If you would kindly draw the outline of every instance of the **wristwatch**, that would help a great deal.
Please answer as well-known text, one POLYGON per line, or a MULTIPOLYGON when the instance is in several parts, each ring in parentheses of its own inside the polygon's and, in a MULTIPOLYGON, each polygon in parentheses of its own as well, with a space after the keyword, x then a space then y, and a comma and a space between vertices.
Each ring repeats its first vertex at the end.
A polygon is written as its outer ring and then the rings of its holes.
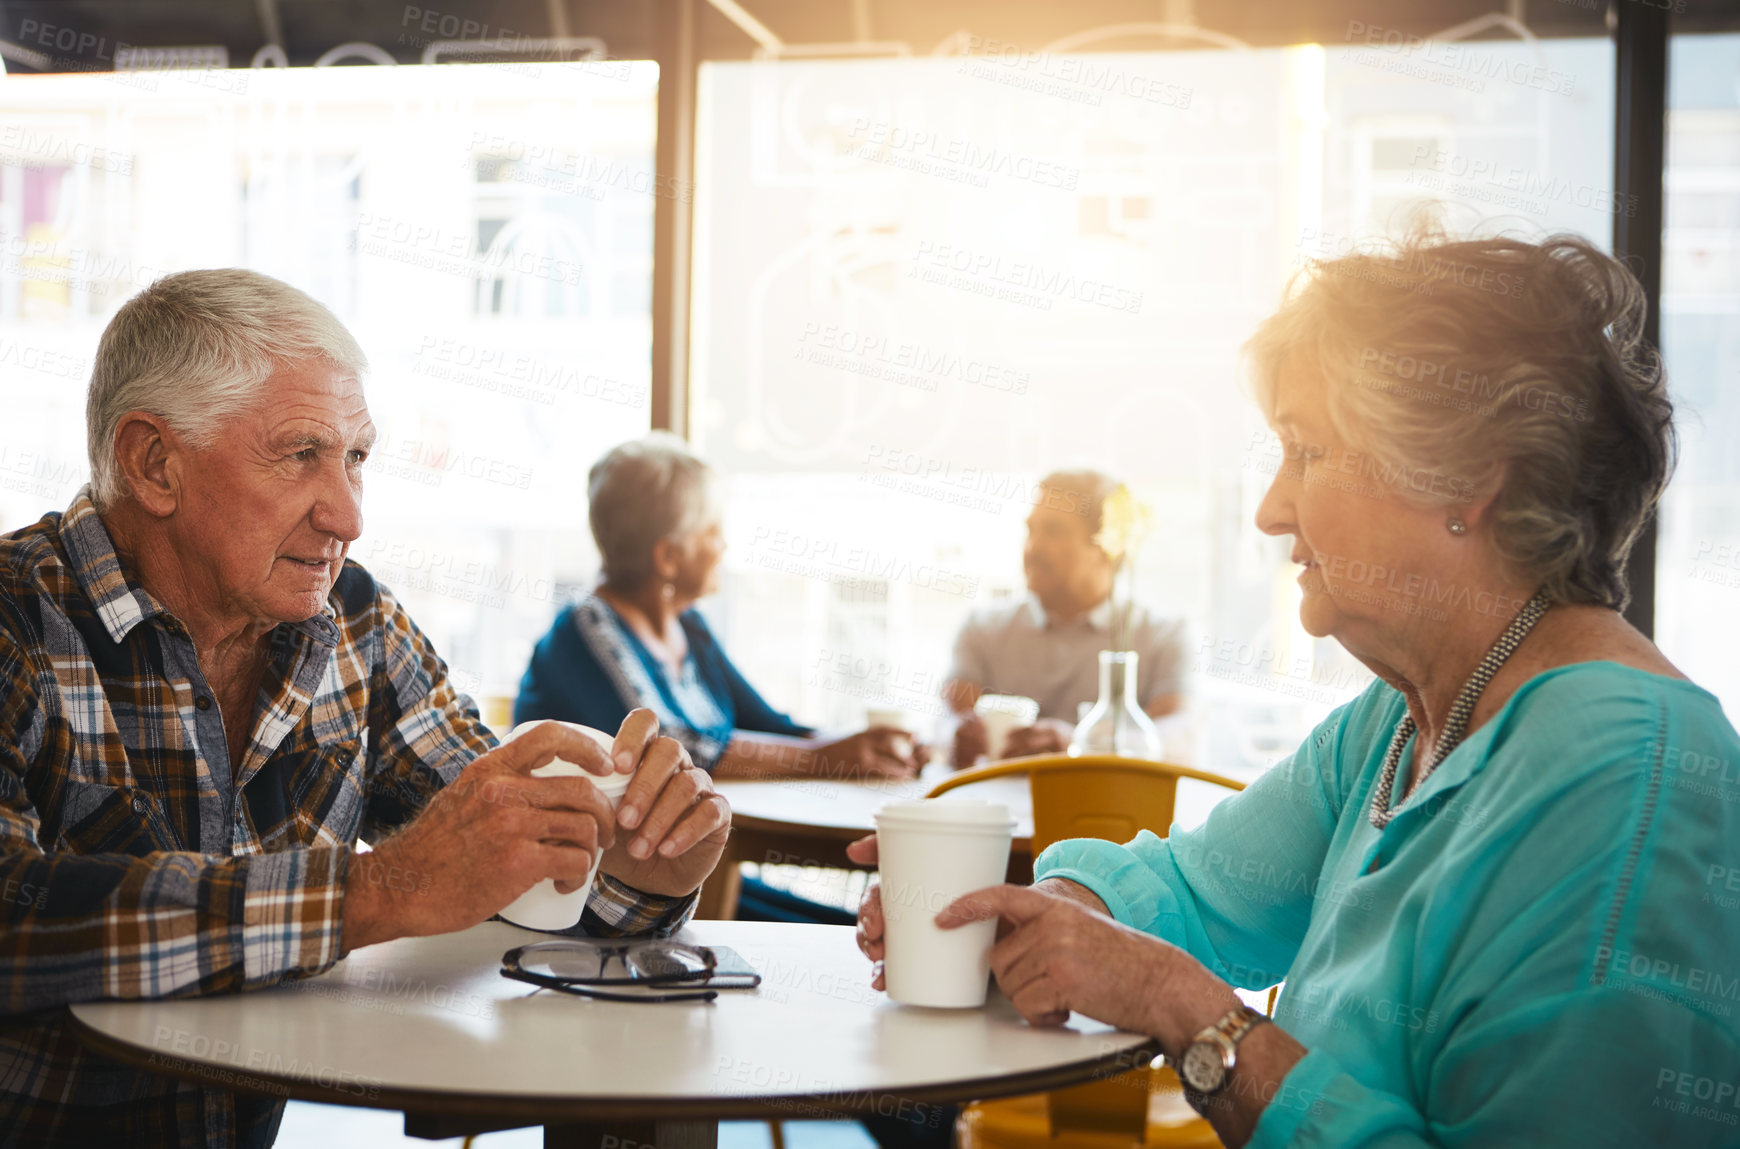
POLYGON ((1270 1020, 1265 1015, 1247 1006, 1241 1005, 1195 1035, 1183 1051, 1174 1066, 1182 1083, 1188 1091, 1205 1096, 1212 1096, 1224 1088, 1237 1062, 1237 1047, 1256 1025, 1270 1020))

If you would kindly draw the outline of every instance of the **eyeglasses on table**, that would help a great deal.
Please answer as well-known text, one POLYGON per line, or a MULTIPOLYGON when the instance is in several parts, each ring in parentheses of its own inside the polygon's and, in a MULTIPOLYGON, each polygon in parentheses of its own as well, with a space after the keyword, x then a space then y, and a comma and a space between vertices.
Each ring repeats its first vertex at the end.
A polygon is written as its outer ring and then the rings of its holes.
POLYGON ((603 1000, 630 1002, 699 1002, 715 1000, 718 991, 705 987, 718 965, 716 954, 709 948, 668 941, 618 941, 576 938, 539 942, 515 948, 503 954, 501 976, 547 989, 603 1000))

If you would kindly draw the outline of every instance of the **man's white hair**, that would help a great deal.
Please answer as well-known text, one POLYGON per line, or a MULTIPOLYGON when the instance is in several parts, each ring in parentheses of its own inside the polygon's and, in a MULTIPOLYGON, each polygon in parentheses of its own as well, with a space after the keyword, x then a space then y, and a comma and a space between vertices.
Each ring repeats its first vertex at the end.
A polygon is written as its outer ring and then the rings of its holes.
POLYGON ((365 354, 344 326, 327 308, 297 288, 260 273, 234 268, 184 271, 159 278, 121 307, 104 331, 96 353, 87 400, 87 433, 94 501, 101 510, 128 493, 115 452, 115 431, 128 412, 149 411, 200 448, 211 447, 221 426, 256 403, 269 376, 284 365, 323 359, 360 377, 368 370, 365 354))

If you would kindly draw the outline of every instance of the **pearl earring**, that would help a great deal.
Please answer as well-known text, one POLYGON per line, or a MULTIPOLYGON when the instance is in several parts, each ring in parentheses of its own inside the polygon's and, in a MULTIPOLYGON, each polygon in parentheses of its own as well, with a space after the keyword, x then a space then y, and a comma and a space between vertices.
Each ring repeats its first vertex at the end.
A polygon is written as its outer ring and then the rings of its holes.
POLYGON ((675 595, 674 583, 666 582, 662 588, 662 595, 665 601, 670 601, 674 599, 675 595))
POLYGON ((1468 529, 1466 524, 1462 519, 1453 517, 1448 520, 1448 529, 1452 535, 1461 536, 1466 534, 1468 529))

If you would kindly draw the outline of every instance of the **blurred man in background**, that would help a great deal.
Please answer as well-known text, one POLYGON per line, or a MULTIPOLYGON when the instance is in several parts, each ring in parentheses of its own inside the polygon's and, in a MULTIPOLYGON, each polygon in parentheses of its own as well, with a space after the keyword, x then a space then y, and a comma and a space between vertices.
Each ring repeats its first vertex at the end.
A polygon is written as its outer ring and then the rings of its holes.
MULTIPOLYGON (((1033 725, 1011 731, 999 755, 1004 758, 1066 750, 1082 704, 1094 702, 1099 692, 1099 651, 1111 649, 1113 562, 1095 540, 1101 528, 1103 503, 1120 483, 1097 470, 1056 471, 1043 479, 1028 520, 1023 565, 1029 596, 1018 601, 973 611, 956 638, 952 666, 941 694, 957 719, 950 760, 956 769, 967 768, 988 751, 985 726, 973 709, 983 694, 1020 695, 1037 701, 1040 715, 1033 725)), ((1137 698, 1149 716, 1160 717, 1177 711, 1183 703, 1185 656, 1182 621, 1163 619, 1136 603, 1132 616, 1130 648, 1139 655, 1137 698)))

